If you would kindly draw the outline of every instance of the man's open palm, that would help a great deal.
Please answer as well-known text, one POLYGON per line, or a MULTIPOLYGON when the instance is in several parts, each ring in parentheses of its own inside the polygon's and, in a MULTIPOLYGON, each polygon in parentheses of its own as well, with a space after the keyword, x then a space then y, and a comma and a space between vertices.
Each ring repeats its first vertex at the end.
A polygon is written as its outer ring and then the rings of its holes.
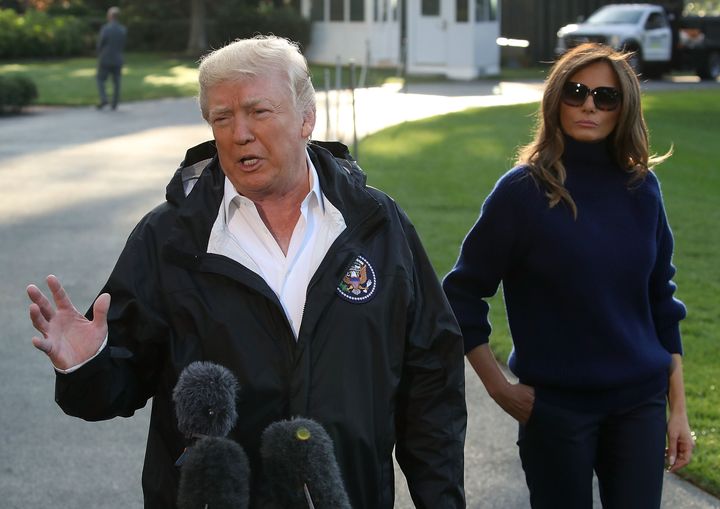
POLYGON ((110 303, 110 294, 104 293, 97 298, 93 307, 93 320, 89 322, 74 306, 56 276, 50 275, 46 279, 55 305, 47 298, 37 286, 32 284, 27 287, 28 296, 32 302, 29 307, 30 319, 40 335, 32 338, 33 345, 47 354, 54 366, 59 369, 67 369, 82 363, 93 357, 101 346, 107 334, 107 315, 110 303))

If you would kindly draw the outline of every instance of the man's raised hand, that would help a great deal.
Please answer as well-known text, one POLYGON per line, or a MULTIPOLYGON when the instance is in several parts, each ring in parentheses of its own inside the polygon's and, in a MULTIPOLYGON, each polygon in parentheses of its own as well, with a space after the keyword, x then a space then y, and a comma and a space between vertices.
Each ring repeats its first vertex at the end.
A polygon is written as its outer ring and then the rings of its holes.
POLYGON ((93 306, 93 320, 89 322, 73 305, 59 281, 53 274, 46 278, 55 305, 49 300, 37 286, 32 284, 27 287, 27 292, 30 299, 29 314, 33 325, 40 335, 32 338, 33 345, 47 355, 54 366, 59 369, 67 369, 82 363, 93 357, 101 346, 107 334, 107 315, 110 304, 110 295, 106 293, 99 295, 93 306))

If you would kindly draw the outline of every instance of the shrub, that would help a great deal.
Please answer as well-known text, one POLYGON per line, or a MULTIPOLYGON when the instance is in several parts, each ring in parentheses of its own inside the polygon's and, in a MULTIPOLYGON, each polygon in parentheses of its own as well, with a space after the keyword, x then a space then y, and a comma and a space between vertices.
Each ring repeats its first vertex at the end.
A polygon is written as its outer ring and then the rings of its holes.
POLYGON ((292 7, 275 8, 266 6, 262 9, 250 9, 244 4, 229 4, 221 11, 217 13, 214 30, 209 31, 209 42, 212 47, 218 47, 238 38, 245 38, 252 37, 257 34, 272 34, 287 38, 300 44, 301 48, 307 48, 310 41, 311 31, 311 24, 309 20, 304 18, 292 7))
MULTIPOLYGON (((257 34, 275 34, 300 43, 302 48, 308 46, 310 39, 310 22, 290 7, 258 9, 235 3, 230 3, 218 8, 213 17, 207 19, 206 27, 209 47, 217 48, 235 39, 251 37, 257 34)), ((184 52, 187 46, 190 24, 189 19, 167 19, 134 18, 125 20, 128 31, 127 48, 133 51, 153 51, 184 52)))
POLYGON ((70 16, 50 16, 46 13, 30 10, 21 15, 10 9, 0 9, 0 58, 10 59, 15 58, 73 56, 86 52, 92 46, 92 35, 87 24, 83 20, 70 16))
POLYGON ((21 109, 37 99, 38 93, 35 83, 29 78, 25 76, 0 76, 0 114, 11 113, 18 113, 21 109))

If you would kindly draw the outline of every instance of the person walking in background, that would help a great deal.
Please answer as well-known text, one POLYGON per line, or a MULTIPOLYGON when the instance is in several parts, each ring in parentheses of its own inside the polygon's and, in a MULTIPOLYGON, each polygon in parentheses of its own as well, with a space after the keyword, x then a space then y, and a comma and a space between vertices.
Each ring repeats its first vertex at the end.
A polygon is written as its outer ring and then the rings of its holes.
POLYGON ((519 151, 518 165, 501 177, 482 207, 481 215, 464 240, 457 263, 442 283, 463 332, 466 355, 491 397, 519 423, 518 447, 533 508, 591 509, 593 470, 597 476, 603 508, 659 509, 665 467, 674 472, 689 463, 694 446, 686 414, 679 323, 687 314, 684 305, 674 297, 673 238, 666 217, 658 181, 651 168, 671 155, 649 156, 648 131, 642 114, 639 82, 624 56, 602 45, 586 44, 573 49, 557 60, 548 77, 533 141, 519 151), (501 371, 488 345, 491 330, 486 299, 495 294, 501 281, 513 344, 508 366, 520 381, 512 385, 501 371))
POLYGON ((111 106, 114 111, 117 107, 120 95, 121 76, 123 63, 123 54, 127 33, 126 27, 119 23, 120 8, 116 7, 110 7, 107 12, 107 18, 108 22, 103 25, 99 33, 96 47, 98 56, 97 83, 100 101, 96 108, 101 109, 108 105, 108 101, 105 86, 108 76, 112 77, 113 92, 111 106))
POLYGON ((199 71, 201 111, 215 138, 191 149, 166 189, 167 201, 145 216, 134 229, 108 281, 86 318, 76 311, 56 276, 47 277, 52 302, 34 284, 28 287, 31 321, 39 333, 32 343, 46 354, 57 371, 56 400, 66 413, 92 421, 130 415, 153 399, 143 478, 145 508, 175 508, 180 473, 174 464, 189 442, 178 430, 171 393, 183 368, 197 359, 221 364, 233 372, 241 386, 237 407, 239 420, 228 436, 242 445, 250 459, 252 507, 260 507, 265 488, 260 450, 261 434, 271 423, 299 415, 317 420, 330 435, 351 505, 355 509, 392 509, 394 502, 393 449, 417 508, 464 508, 463 453, 466 422, 463 350, 459 328, 419 238, 407 215, 385 194, 366 185, 365 176, 342 145, 308 141, 315 125, 315 94, 305 59, 296 45, 275 36, 234 41, 202 58, 199 71))

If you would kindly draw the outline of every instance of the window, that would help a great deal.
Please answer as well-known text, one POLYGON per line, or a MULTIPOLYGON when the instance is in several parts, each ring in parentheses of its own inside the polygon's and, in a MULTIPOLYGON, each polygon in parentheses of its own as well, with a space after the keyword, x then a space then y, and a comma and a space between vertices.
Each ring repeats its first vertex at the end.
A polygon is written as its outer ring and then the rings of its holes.
POLYGON ((646 29, 650 30, 655 29, 663 28, 667 26, 665 18, 661 13, 656 12, 651 14, 646 22, 646 29))
POLYGON ((421 14, 424 16, 440 16, 440 0, 421 0, 421 14))
POLYGON ((469 0, 456 0, 456 22, 469 22, 469 11, 468 4, 469 0))
POLYGON ((364 21, 365 17, 364 14, 365 0, 350 0, 350 21, 364 21))
POLYGON ((497 21, 497 0, 476 0, 476 21, 480 22, 493 21, 497 21))
POLYGON ((330 21, 344 21, 345 17, 344 12, 344 0, 330 0, 330 21))

